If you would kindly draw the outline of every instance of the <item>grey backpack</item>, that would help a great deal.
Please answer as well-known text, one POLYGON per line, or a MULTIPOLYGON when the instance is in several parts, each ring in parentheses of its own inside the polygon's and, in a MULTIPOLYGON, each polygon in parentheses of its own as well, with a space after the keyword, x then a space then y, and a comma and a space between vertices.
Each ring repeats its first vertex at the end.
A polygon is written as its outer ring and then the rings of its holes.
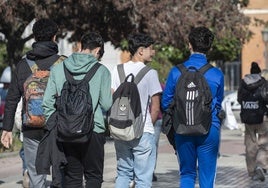
MULTIPOLYGON (((120 79, 120 85, 114 93, 113 96, 113 103, 108 114, 108 125, 111 137, 115 139, 127 141, 142 137, 145 121, 145 119, 143 120, 139 91, 138 90, 137 85, 141 80, 147 72, 151 70, 151 68, 147 66, 140 70, 140 71, 135 78, 133 74, 125 75, 123 67, 123 63, 117 66, 120 79)), ((148 96, 146 111, 147 113, 150 96, 148 96)))

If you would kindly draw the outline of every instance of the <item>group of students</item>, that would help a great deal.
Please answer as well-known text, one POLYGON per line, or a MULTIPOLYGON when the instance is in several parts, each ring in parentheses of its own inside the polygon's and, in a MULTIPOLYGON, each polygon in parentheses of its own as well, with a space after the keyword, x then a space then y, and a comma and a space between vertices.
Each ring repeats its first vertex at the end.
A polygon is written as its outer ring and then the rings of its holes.
MULTIPOLYGON (((156 161, 156 150, 154 127, 161 108, 165 111, 173 100, 176 84, 181 74, 177 68, 172 68, 169 74, 163 92, 156 70, 152 69, 145 75, 138 85, 142 111, 145 121, 144 131, 141 137, 130 141, 114 140, 117 163, 117 176, 115 184, 115 188, 127 188, 133 180, 137 188, 147 188, 152 187, 152 182, 156 161), (145 105, 150 95, 150 111, 145 105)), ((113 103, 112 94, 121 84, 116 66, 111 74, 105 66, 101 65, 89 83, 94 112, 94 128, 90 139, 84 143, 62 143, 62 150, 66 158, 67 163, 62 172, 62 183, 53 185, 53 179, 51 187, 81 188, 85 182, 85 187, 101 187, 103 180, 105 133, 106 129, 103 117, 103 111, 108 111, 113 103)), ((180 188, 194 188, 197 175, 199 175, 199 183, 201 188, 210 188, 214 187, 217 157, 219 148, 220 136, 220 120, 217 115, 221 107, 224 85, 222 72, 218 69, 213 67, 204 74, 212 94, 212 120, 211 127, 207 135, 199 136, 189 136, 174 134, 175 147, 180 167, 180 188)), ((56 65, 50 70, 50 74, 42 104, 47 121, 56 110, 55 105, 55 96, 61 93, 65 81, 64 66, 73 74, 75 79, 80 80, 95 64, 99 62, 104 52, 104 41, 98 33, 90 32, 83 35, 81 39, 81 50, 72 54, 61 63, 56 65)), ((51 19, 40 19, 33 26, 33 32, 36 42, 32 44, 33 49, 26 53, 26 58, 34 61, 41 70, 48 70, 59 58, 58 47, 55 41, 58 27, 51 19)), ((13 74, 6 101, 5 113, 1 141, 4 146, 8 148, 12 143, 12 130, 17 105, 24 92, 23 84, 31 72, 26 61, 22 59, 18 64, 13 74)), ((131 59, 122 65, 126 75, 131 74, 135 75, 150 62, 155 54, 153 46, 154 40, 146 34, 131 34, 128 39, 129 50, 131 59)), ((37 188, 42 188, 46 186, 46 174, 37 174, 35 163, 39 144, 45 133, 43 128, 33 128, 22 126, 24 151, 26 164, 30 180, 30 187, 37 188)), ((189 34, 189 49, 191 54, 188 60, 183 63, 186 67, 195 67, 199 69, 208 63, 206 54, 211 47, 214 37, 213 33, 205 27, 195 27, 189 34)))

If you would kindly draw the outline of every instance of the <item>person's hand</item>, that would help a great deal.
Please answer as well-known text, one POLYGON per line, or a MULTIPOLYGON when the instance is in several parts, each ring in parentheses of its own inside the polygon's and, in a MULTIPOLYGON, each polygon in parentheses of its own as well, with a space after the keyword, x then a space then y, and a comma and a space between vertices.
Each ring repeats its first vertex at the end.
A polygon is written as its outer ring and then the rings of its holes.
POLYGON ((4 147, 9 148, 12 144, 13 140, 12 135, 12 131, 8 132, 8 131, 3 130, 1 138, 1 143, 2 143, 4 147))

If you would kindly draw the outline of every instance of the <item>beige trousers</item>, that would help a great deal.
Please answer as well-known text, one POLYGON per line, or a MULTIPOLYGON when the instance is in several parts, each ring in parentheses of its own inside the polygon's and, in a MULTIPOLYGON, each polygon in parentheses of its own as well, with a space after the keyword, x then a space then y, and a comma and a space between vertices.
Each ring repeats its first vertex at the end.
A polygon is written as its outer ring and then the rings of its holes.
POLYGON ((268 169, 268 123, 266 119, 262 124, 258 124, 252 125, 245 124, 245 140, 244 140, 246 152, 246 163, 249 176, 253 176, 255 168, 258 166, 265 169, 268 169))

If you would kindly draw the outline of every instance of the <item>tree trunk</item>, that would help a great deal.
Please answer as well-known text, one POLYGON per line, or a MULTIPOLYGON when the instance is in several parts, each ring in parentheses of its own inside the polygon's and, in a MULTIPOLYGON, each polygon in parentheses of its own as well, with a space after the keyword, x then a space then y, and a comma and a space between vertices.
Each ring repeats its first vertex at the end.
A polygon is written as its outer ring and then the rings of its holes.
POLYGON ((15 65, 16 67, 17 63, 21 60, 23 54, 22 54, 25 42, 25 41, 20 38, 16 37, 10 37, 9 39, 8 37, 7 48, 7 62, 12 68, 12 65, 15 65))

